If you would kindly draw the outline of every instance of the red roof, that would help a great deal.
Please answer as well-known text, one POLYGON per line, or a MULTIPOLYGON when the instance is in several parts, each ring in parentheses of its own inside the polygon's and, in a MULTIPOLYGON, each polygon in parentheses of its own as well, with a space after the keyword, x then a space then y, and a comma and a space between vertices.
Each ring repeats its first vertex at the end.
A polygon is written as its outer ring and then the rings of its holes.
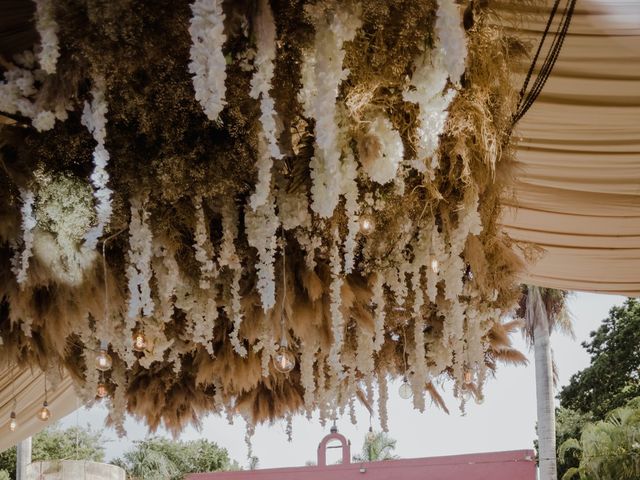
POLYGON ((344 480, 496 480, 536 480, 536 466, 534 452, 530 450, 513 451, 410 459, 365 463, 357 463, 325 466, 285 468, 230 472, 221 472, 192 474, 187 476, 187 480, 325 480, 329 479, 344 480))

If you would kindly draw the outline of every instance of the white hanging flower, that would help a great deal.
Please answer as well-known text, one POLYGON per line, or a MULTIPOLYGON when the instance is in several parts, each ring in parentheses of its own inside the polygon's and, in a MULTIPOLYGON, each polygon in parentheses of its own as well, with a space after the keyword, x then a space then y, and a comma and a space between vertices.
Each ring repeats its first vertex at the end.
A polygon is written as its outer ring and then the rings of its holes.
POLYGON ((401 136, 393 127, 390 121, 382 116, 378 116, 371 123, 367 135, 362 143, 366 143, 366 148, 360 148, 360 158, 363 169, 369 178, 373 181, 382 185, 394 180, 395 179, 404 154, 404 149, 401 136))
POLYGON ((331 251, 331 256, 330 260, 332 279, 330 287, 330 312, 332 324, 332 332, 333 340, 329 355, 328 362, 334 373, 337 377, 343 376, 343 370, 340 357, 344 340, 344 317, 342 311, 342 294, 341 292, 343 280, 341 273, 341 264, 338 243, 338 232, 335 230, 333 245, 331 251))
POLYGON ((273 15, 268 0, 259 0, 259 13, 256 20, 255 31, 257 50, 255 62, 257 69, 251 81, 250 97, 260 100, 261 113, 260 118, 261 129, 259 142, 257 166, 258 170, 258 181, 255 191, 250 200, 251 206, 254 210, 266 202, 271 188, 271 177, 272 159, 279 159, 283 157, 277 142, 276 131, 276 112, 273 98, 270 96, 271 84, 274 72, 274 62, 276 55, 276 30, 273 15))
POLYGON ((106 169, 110 158, 109 154, 105 147, 107 121, 106 116, 108 109, 105 97, 106 88, 104 78, 96 77, 91 91, 92 99, 91 103, 85 102, 81 122, 89 130, 97 144, 93 153, 93 159, 94 167, 91 179, 94 189, 94 194, 96 213, 96 225, 86 233, 84 247, 89 250, 94 250, 98 242, 110 220, 112 212, 111 198, 113 191, 107 187, 109 175, 106 169))
POLYGON ((270 196, 269 200, 257 209, 245 208, 245 224, 248 243, 258 251, 258 263, 256 267, 258 280, 257 288, 260 295, 264 313, 268 312, 275 304, 275 276, 274 261, 277 244, 276 233, 279 226, 279 221, 275 212, 273 196, 270 196))
POLYGON ((347 233, 344 239, 343 245, 344 257, 344 272, 349 275, 352 271, 354 266, 356 249, 357 244, 356 239, 360 228, 359 219, 359 215, 360 207, 358 203, 358 199, 359 193, 357 179, 357 166, 353 155, 350 151, 345 156, 341 169, 341 192, 345 199, 345 213, 347 217, 347 233))
POLYGON ((443 53, 443 63, 450 79, 454 84, 459 85, 460 79, 464 72, 466 67, 467 48, 465 31, 463 27, 459 8, 454 0, 438 0, 438 7, 435 26, 435 31, 439 41, 438 47, 443 53))
POLYGON ((302 342, 300 365, 300 378, 302 386, 304 390, 304 403, 307 410, 311 410, 313 406, 315 398, 315 392, 316 388, 314 372, 315 357, 317 350, 317 345, 306 342, 302 342))
POLYGON ((35 199, 33 192, 25 189, 20 189, 20 195, 22 202, 21 210, 22 242, 23 244, 21 253, 16 252, 12 262, 12 270, 16 277, 17 282, 21 287, 26 283, 28 276, 29 261, 33 253, 33 245, 34 237, 33 230, 36 225, 36 220, 33 214, 33 207, 35 199))
POLYGON ((307 193, 306 189, 302 188, 300 190, 292 193, 287 192, 283 189, 279 190, 277 196, 278 214, 281 221, 282 225, 285 230, 292 230, 298 227, 310 228, 312 219, 309 211, 307 193))
POLYGON ((223 47, 226 40, 224 32, 224 15, 222 7, 223 0, 195 0, 191 7, 193 15, 190 21, 189 31, 192 43, 190 53, 189 71, 193 76, 193 83, 196 99, 201 105, 206 116, 213 121, 218 121, 220 113, 226 104, 225 97, 226 62, 223 51, 223 47))
POLYGON ((152 272, 151 267, 152 245, 152 234, 148 225, 149 213, 145 210, 144 201, 137 197, 132 197, 130 201, 131 205, 131 218, 129 226, 129 239, 130 245, 128 257, 129 262, 126 270, 129 292, 129 303, 127 315, 127 329, 132 330, 135 325, 135 320, 141 315, 147 317, 152 316, 154 311, 154 303, 151 297, 151 284, 152 272))
POLYGON ((34 0, 36 7, 36 13, 35 17, 36 23, 36 28, 40 36, 41 41, 40 50, 38 53, 38 60, 42 69, 49 74, 55 74, 57 63, 59 56, 59 44, 57 35, 59 28, 55 18, 54 9, 55 5, 53 0, 34 0))
POLYGON ((299 96, 307 117, 315 119, 315 130, 316 148, 311 162, 312 194, 312 208, 320 217, 330 217, 338 203, 340 192, 340 159, 342 150, 341 139, 336 103, 340 84, 349 73, 342 67, 345 54, 342 44, 353 39, 361 25, 360 12, 339 6, 328 22, 326 14, 322 9, 314 14, 316 32, 313 50, 305 55, 302 71, 302 89, 299 96))
POLYGON ((440 136, 444 131, 448 114, 448 108, 458 92, 454 89, 446 90, 447 78, 454 84, 459 84, 460 78, 464 72, 467 52, 464 29, 461 24, 460 14, 453 0, 439 0, 436 24, 436 47, 416 60, 416 68, 408 88, 402 93, 405 101, 416 103, 419 107, 419 126, 417 130, 417 158, 409 164, 422 173, 428 172, 425 161, 431 159, 430 166, 431 174, 438 165, 436 154, 439 146, 440 136))
POLYGON ((372 302, 374 309, 374 351, 378 352, 384 343, 385 327, 385 320, 386 316, 385 307, 386 305, 384 293, 384 277, 380 274, 378 274, 375 279, 372 288, 372 302))
POLYGON ((67 116, 66 108, 64 103, 57 104, 52 112, 42 108, 37 101, 37 96, 39 92, 36 86, 36 77, 40 78, 42 71, 38 69, 34 72, 30 70, 11 65, 7 70, 3 72, 4 81, 0 81, 0 111, 12 114, 18 114, 30 118, 34 127, 39 131, 45 131, 53 128, 55 124, 55 119, 62 120, 66 120, 67 116))
POLYGON ((243 312, 241 304, 240 287, 240 281, 242 274, 241 270, 238 269, 233 271, 233 274, 231 286, 231 305, 225 308, 228 317, 232 320, 233 326, 233 330, 229 335, 230 341, 236 353, 242 357, 247 357, 247 350, 239 339, 239 334, 240 328, 243 318, 243 312))
POLYGON ((200 265, 200 278, 199 285, 201 289, 206 290, 211 287, 211 281, 217 274, 216 267, 213 260, 214 254, 214 248, 210 240, 209 233, 205 216, 201 195, 197 195, 194 200, 194 204, 196 220, 195 231, 195 242, 193 246, 195 251, 195 257, 200 265))
POLYGON ((384 432, 389 432, 388 421, 388 412, 387 408, 388 396, 388 387, 386 374, 380 374, 378 377, 378 413, 381 427, 384 432))

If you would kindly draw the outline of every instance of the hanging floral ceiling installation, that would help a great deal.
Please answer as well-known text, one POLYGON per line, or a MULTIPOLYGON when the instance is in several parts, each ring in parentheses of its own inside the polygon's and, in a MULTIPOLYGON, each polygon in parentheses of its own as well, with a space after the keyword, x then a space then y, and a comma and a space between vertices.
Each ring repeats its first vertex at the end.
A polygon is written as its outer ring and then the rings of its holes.
POLYGON ((415 408, 425 409, 425 394, 441 404, 438 389, 448 380, 463 407, 468 398, 482 399, 482 383, 500 360, 523 360, 510 346, 508 334, 516 325, 505 321, 520 296, 515 277, 520 267, 511 243, 498 226, 500 198, 509 183, 512 148, 509 131, 516 98, 511 70, 526 49, 499 26, 489 1, 458 5, 450 0, 319 1, 289 0, 154 2, 75 0, 36 0, 35 25, 41 42, 32 50, 3 60, 0 107, 5 123, 0 132, 0 363, 39 366, 53 380, 63 366, 74 379, 79 395, 89 403, 105 395, 112 423, 121 430, 125 411, 175 431, 209 412, 245 417, 250 424, 318 411, 323 421, 354 409, 354 400, 376 409, 386 429, 387 380, 404 377, 415 408))

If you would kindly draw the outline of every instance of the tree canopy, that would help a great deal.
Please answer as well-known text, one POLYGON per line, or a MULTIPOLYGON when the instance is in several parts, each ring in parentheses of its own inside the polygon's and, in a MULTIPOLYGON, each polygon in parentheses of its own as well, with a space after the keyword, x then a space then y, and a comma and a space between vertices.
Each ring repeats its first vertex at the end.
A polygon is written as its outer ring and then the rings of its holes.
POLYGON ((572 376, 569 384, 562 389, 559 395, 561 406, 581 412, 591 412, 595 419, 603 419, 609 411, 623 406, 631 399, 640 395, 640 300, 628 299, 623 306, 612 308, 600 327, 590 335, 591 339, 583 344, 592 358, 590 366, 572 376))
POLYGON ((392 454, 396 447, 396 440, 391 438, 386 432, 375 432, 372 436, 366 435, 363 446, 362 453, 358 455, 354 455, 353 460, 357 462, 368 462, 390 460, 397 459, 399 456, 392 454))
POLYGON ((640 431, 640 396, 628 402, 626 406, 618 408, 609 413, 604 420, 586 424, 582 430, 580 437, 566 440, 559 448, 559 457, 561 461, 566 455, 577 454, 580 463, 577 467, 569 468, 561 480, 568 480, 578 478, 582 480, 637 480, 640 476, 640 444, 637 439, 640 431))
POLYGON ((238 464, 230 459, 227 450, 210 441, 202 439, 191 441, 175 441, 158 437, 136 442, 133 449, 125 453, 121 459, 117 459, 113 463, 124 468, 132 479, 139 480, 181 480, 187 473, 192 473, 239 469, 238 464))
MULTIPOLYGON (((92 431, 89 427, 71 427, 63 430, 55 425, 40 432, 33 437, 32 450, 32 461, 73 459, 76 460, 86 460, 100 462, 104 461, 105 450, 104 443, 101 433, 92 431)), ((15 479, 16 471, 16 446, 0 453, 0 472, 4 470, 9 474, 8 479, 15 479)), ((0 479, 4 479, 1 472, 0 479)))

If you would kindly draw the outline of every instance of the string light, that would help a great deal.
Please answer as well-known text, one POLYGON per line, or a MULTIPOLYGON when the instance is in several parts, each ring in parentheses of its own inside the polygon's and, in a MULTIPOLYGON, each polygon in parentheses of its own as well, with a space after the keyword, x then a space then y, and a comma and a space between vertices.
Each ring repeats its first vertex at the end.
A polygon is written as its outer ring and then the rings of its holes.
POLYGON ((102 382, 100 382, 97 387, 96 394, 97 398, 105 398, 108 394, 108 390, 106 384, 102 382))
POLYGON ((366 441, 368 442, 372 442, 375 440, 376 436, 374 432, 373 431, 372 426, 370 426, 366 435, 366 441))
POLYGON ((282 246, 282 257, 283 279, 283 295, 281 321, 281 340, 280 345, 276 353, 273 357, 273 363, 274 367, 278 372, 286 374, 290 373, 295 368, 296 362, 295 355, 289 350, 285 332, 285 320, 284 316, 286 301, 286 269, 285 246, 284 235, 283 233, 282 246))
POLYGON ((431 256, 431 258, 430 265, 431 269, 434 274, 437 274, 439 270, 439 263, 437 259, 437 257, 436 259, 433 253, 431 256))
POLYGON ((16 430, 17 426, 16 414, 15 411, 11 411, 10 416, 9 428, 11 432, 14 432, 16 430))
POLYGON ((48 408, 48 402, 44 400, 42 408, 40 409, 38 413, 38 417, 41 421, 45 421, 49 420, 51 416, 51 412, 48 408))
POLYGON ((101 349, 96 357, 96 368, 100 371, 107 371, 111 369, 112 365, 112 358, 105 349, 101 349))
POLYGON ((404 377, 403 382, 400 386, 399 389, 399 394, 401 398, 406 400, 411 398, 413 394, 412 388, 408 382, 406 377, 404 377))
POLYGON ((296 362, 295 356, 293 354, 286 346, 280 346, 273 358, 274 366, 279 373, 284 373, 286 374, 290 372, 295 368, 296 362))
POLYGON ((143 352, 148 349, 146 348, 148 347, 146 339, 144 335, 141 331, 139 331, 134 334, 133 339, 133 350, 137 352, 143 352))
POLYGON ((360 228, 360 232, 364 235, 368 235, 372 233, 375 229, 375 223, 374 218, 370 216, 365 214, 365 215, 360 216, 359 222, 360 228))
POLYGON ((48 403, 47 399, 48 395, 47 388, 47 379, 45 373, 44 380, 44 401, 42 407, 38 412, 37 416, 39 420, 44 421, 49 420, 51 416, 51 412, 48 408, 48 403))

